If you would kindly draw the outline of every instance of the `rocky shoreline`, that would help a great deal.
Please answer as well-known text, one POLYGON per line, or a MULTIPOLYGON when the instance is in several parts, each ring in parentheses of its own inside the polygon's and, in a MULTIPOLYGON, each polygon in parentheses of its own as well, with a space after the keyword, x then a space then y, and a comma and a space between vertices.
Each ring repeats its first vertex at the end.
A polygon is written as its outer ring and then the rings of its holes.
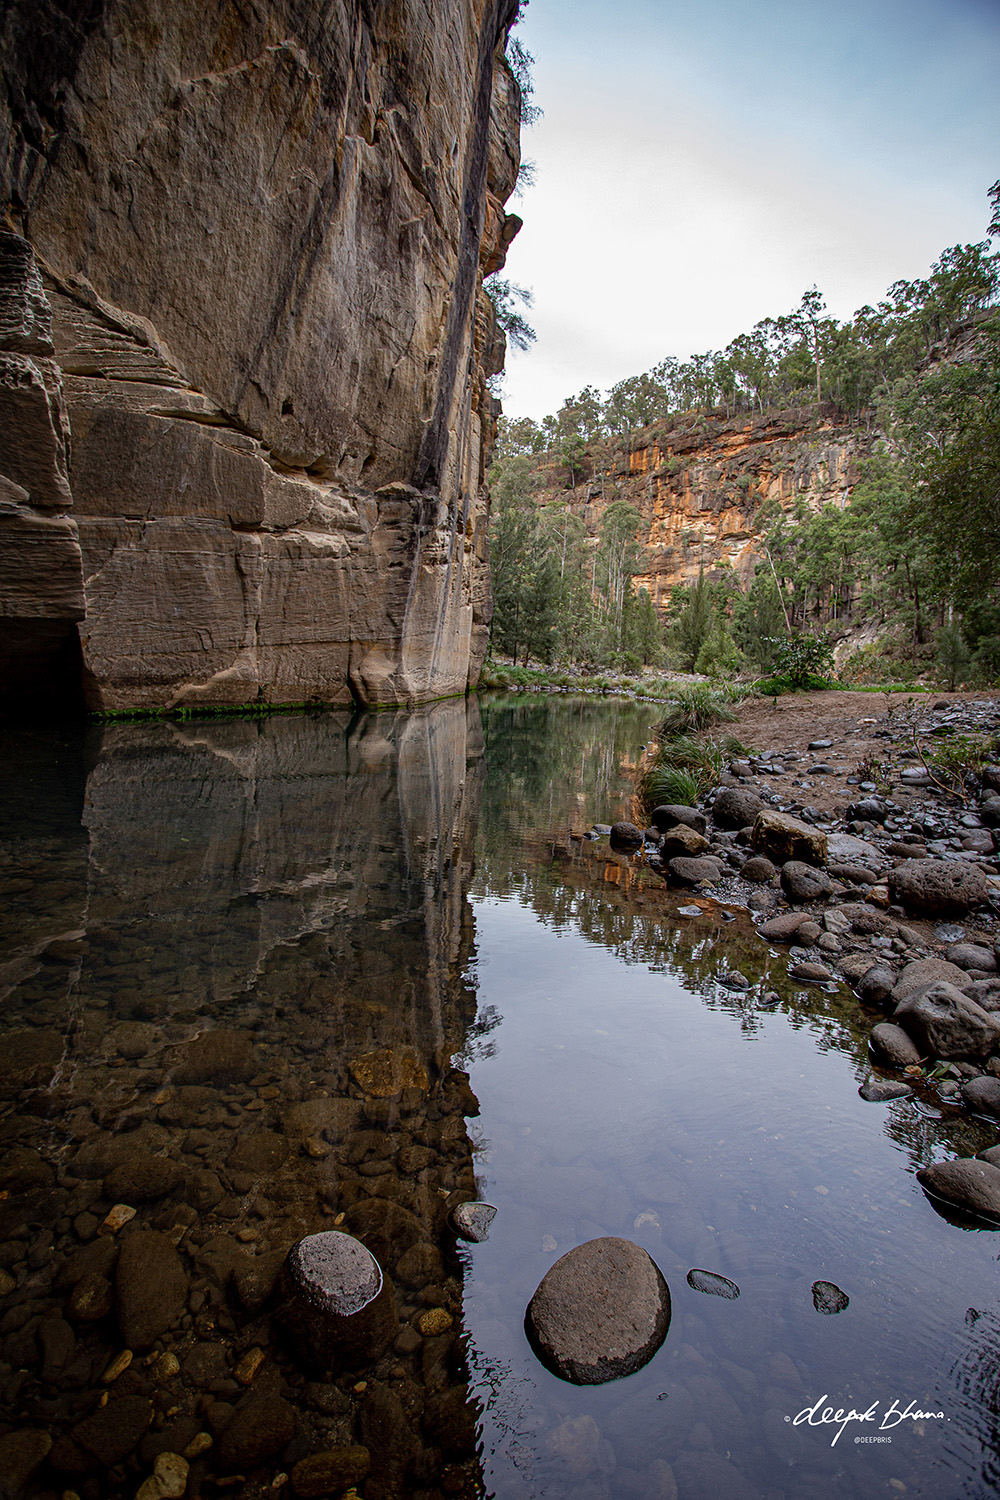
MULTIPOLYGON (((613 847, 643 849, 645 862, 675 889, 750 908, 761 940, 787 955, 789 979, 806 985, 848 984, 872 1018, 870 1056, 874 1071, 861 1088, 862 1097, 878 1102, 903 1097, 920 1085, 941 1106, 1000 1123, 1000 764, 966 777, 962 793, 950 793, 909 747, 924 735, 943 742, 957 734, 998 735, 1000 703, 983 698, 964 702, 938 700, 915 715, 886 714, 779 751, 756 751, 735 760, 698 807, 664 805, 653 810, 648 829, 621 822, 608 830, 613 847), (875 758, 858 754, 872 739, 880 740, 879 785, 863 778, 875 758), (825 807, 813 806, 809 793, 821 788, 825 807)), ((974 1158, 930 1165, 918 1174, 922 1187, 944 1211, 1000 1223, 1000 1145, 974 1158)), ((754 988, 742 973, 721 971, 718 980, 732 990, 754 988)))

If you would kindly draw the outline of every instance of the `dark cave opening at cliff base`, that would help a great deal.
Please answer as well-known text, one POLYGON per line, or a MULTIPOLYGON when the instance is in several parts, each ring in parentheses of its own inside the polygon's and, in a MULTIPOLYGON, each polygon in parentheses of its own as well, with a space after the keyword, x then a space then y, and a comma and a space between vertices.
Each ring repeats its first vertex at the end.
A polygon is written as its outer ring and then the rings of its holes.
POLYGON ((74 622, 55 619, 17 618, 0 618, 0 718, 8 721, 19 718, 50 722, 80 718, 85 710, 82 655, 78 630, 74 622))

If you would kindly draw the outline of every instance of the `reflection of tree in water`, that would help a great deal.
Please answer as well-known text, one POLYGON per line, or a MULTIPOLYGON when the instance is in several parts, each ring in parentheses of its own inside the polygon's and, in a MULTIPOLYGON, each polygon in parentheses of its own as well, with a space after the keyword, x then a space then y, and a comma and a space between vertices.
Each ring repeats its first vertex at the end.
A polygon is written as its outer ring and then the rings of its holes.
POLYGON ((583 830, 591 819, 612 822, 625 814, 631 801, 631 783, 622 775, 623 764, 631 764, 663 711, 650 704, 535 695, 482 702, 481 710, 488 771, 482 805, 479 846, 480 856, 489 860, 528 840, 545 827, 583 830))
POLYGON ((455 1062, 467 1069, 475 1062, 480 1062, 495 1056, 497 1050, 496 1041, 492 1036, 502 1022, 503 1016, 494 1005, 487 1005, 480 1010, 474 1022, 466 1028, 466 1039, 461 1053, 455 1054, 455 1062))
POLYGON ((530 1473, 540 1462, 541 1454, 534 1439, 537 1433, 536 1410, 537 1405, 535 1384, 526 1373, 516 1374, 512 1362, 488 1356, 472 1343, 468 1353, 470 1376, 470 1397, 481 1405, 483 1417, 494 1430, 498 1441, 491 1452, 495 1454, 500 1447, 508 1459, 517 1469, 530 1473))

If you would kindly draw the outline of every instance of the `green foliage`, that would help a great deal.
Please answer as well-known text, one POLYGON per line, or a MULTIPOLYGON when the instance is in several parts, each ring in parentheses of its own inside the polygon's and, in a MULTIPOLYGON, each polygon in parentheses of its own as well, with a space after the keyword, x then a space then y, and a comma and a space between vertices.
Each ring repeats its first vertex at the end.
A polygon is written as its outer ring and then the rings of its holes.
POLYGON ((533 302, 533 295, 529 289, 520 286, 495 274, 483 282, 483 286, 492 303, 498 324, 514 347, 525 353, 536 340, 537 334, 517 307, 518 303, 529 308, 533 302))
POLYGON ((694 671, 697 658, 716 620, 716 604, 711 586, 702 569, 696 582, 688 587, 675 589, 671 603, 671 612, 676 614, 670 629, 670 640, 678 658, 678 663, 683 670, 694 671))
POLYGON ((735 716, 723 695, 710 686, 698 684, 687 688, 675 690, 674 702, 658 729, 658 734, 662 737, 699 733, 720 723, 734 721, 735 716))
POLYGON ((741 593, 734 602, 733 631, 735 641, 742 653, 757 669, 766 673, 774 670, 779 645, 786 634, 785 619, 777 586, 769 571, 759 569, 747 592, 741 593))
POLYGON ((971 658, 971 679, 976 687, 985 687, 992 686, 1000 682, 1000 635, 994 636, 982 636, 971 658))
POLYGON ((647 770, 640 783, 639 793, 645 807, 649 809, 667 800, 689 806, 719 781, 725 764, 732 759, 746 754, 746 747, 731 734, 717 740, 709 735, 675 734, 665 737, 661 726, 660 734, 662 738, 654 764, 647 770))
POLYGON ((946 679, 949 690, 953 690, 958 682, 964 680, 971 662, 971 655, 960 627, 957 623, 951 623, 941 628, 938 632, 936 640, 936 661, 946 679))
POLYGON ((647 773, 641 784, 640 794, 645 807, 651 808, 664 803, 670 803, 683 806, 692 806, 701 792, 699 780, 690 770, 673 767, 657 766, 647 773))
POLYGON ((1000 746, 1000 737, 972 736, 956 734, 923 758, 924 767, 941 787, 964 799, 968 779, 994 759, 1000 746))
POLYGON ((777 675, 787 681, 793 690, 805 690, 814 681, 818 680, 824 688, 828 686, 827 675, 832 668, 833 652, 831 644, 823 638, 798 635, 787 641, 781 642, 776 651, 777 675))
POLYGON ((732 637, 722 616, 717 615, 703 641, 695 662, 694 670, 698 673, 714 678, 733 676, 742 668, 744 660, 732 637))

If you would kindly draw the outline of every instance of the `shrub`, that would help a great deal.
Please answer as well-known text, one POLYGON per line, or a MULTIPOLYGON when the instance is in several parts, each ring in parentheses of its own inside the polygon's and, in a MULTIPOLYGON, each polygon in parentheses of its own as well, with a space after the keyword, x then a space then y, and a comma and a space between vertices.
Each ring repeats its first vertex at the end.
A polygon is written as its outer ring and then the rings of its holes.
POLYGON ((648 772, 642 783, 641 792, 643 803, 649 809, 664 803, 672 803, 684 806, 692 806, 699 795, 700 787, 697 778, 689 771, 684 769, 658 766, 648 772))
POLYGON ((946 679, 949 691, 953 690, 958 682, 963 680, 970 666, 971 656, 960 627, 955 623, 943 626, 938 632, 936 639, 936 662, 946 679))
POLYGON ((716 689, 705 685, 697 685, 690 688, 680 689, 674 693, 672 706, 657 731, 662 738, 702 731, 722 722, 733 722, 735 716, 727 705, 726 696, 716 689))
POLYGON ((833 664, 833 650, 828 640, 823 637, 799 635, 777 644, 775 654, 776 677, 786 678, 794 692, 811 688, 816 681, 824 687, 830 686, 827 680, 833 664))

